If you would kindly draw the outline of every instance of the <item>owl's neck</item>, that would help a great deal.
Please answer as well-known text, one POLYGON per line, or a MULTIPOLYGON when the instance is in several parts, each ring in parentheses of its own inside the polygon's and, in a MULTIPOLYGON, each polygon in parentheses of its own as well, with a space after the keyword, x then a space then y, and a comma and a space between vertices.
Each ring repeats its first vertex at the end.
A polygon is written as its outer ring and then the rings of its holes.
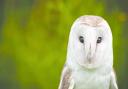
POLYGON ((98 70, 98 72, 103 74, 110 73, 112 70, 113 69, 111 65, 107 64, 98 66, 94 68, 90 68, 90 69, 80 65, 74 61, 73 61, 70 59, 68 59, 66 63, 67 66, 73 71, 80 71, 78 72, 82 71, 80 72, 85 71, 90 71, 91 72, 92 71, 97 72, 98 70))

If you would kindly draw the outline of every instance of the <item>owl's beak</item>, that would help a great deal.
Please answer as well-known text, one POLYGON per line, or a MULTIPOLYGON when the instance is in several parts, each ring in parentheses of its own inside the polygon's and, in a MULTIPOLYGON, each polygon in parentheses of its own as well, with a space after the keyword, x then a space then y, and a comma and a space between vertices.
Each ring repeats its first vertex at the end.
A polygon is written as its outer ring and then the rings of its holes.
POLYGON ((90 43, 88 52, 87 57, 88 62, 91 63, 92 63, 94 57, 95 51, 95 45, 90 43))
POLYGON ((85 52, 86 56, 88 63, 92 63, 94 59, 96 48, 96 40, 97 40, 95 36, 93 35, 87 36, 90 38, 87 39, 87 43, 85 45, 85 50, 86 54, 85 52))

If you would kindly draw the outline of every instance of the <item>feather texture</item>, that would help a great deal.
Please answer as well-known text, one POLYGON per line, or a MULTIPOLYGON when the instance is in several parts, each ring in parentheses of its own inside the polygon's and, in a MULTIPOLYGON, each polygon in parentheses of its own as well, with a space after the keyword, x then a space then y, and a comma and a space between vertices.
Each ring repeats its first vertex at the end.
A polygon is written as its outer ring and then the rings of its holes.
POLYGON ((111 30, 108 24, 103 18, 98 16, 86 15, 87 16, 82 16, 75 21, 71 29, 69 39, 67 52, 67 56, 66 65, 63 70, 59 87, 59 89, 118 89, 115 75, 113 71, 113 56, 112 39, 112 35, 111 30))
POLYGON ((65 64, 65 66, 62 73, 61 82, 59 86, 59 89, 73 89, 74 85, 74 83, 72 79, 71 78, 71 73, 72 73, 71 69, 67 66, 65 64))

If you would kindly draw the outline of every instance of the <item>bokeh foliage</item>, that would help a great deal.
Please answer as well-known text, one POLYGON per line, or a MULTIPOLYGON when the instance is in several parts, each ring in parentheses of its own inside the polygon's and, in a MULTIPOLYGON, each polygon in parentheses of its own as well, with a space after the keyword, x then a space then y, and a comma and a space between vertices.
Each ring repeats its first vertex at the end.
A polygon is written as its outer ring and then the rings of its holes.
POLYGON ((121 86, 121 77, 122 73, 120 71, 122 67, 123 61, 118 59, 123 58, 123 52, 119 53, 122 47, 121 41, 122 41, 121 35, 122 37, 122 24, 124 23, 125 17, 120 9, 115 5, 111 12, 104 0, 76 0, 78 1, 70 0, 5 0, 1 1, 2 9, 0 9, 1 13, 0 38, 0 89, 57 89, 59 82, 61 70, 64 64, 66 57, 66 53, 69 31, 70 33, 70 28, 72 24, 75 19, 82 15, 86 15, 90 14, 97 15, 104 17, 109 23, 112 29, 114 42, 114 66, 117 72, 120 88, 121 86))

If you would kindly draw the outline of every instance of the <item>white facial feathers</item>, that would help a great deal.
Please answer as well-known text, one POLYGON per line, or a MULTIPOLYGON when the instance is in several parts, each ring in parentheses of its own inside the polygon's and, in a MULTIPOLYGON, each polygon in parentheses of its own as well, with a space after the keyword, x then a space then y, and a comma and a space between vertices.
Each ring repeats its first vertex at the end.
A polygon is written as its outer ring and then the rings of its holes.
POLYGON ((72 63, 78 64, 87 68, 94 68, 98 67, 102 65, 108 64, 112 65, 113 61, 112 43, 112 37, 111 30, 109 26, 106 21, 102 18, 98 16, 83 16, 79 18, 78 18, 74 23, 71 29, 70 35, 69 38, 68 48, 67 57, 67 62, 69 63, 74 62, 72 63), (81 42, 82 38, 84 40, 81 42))

